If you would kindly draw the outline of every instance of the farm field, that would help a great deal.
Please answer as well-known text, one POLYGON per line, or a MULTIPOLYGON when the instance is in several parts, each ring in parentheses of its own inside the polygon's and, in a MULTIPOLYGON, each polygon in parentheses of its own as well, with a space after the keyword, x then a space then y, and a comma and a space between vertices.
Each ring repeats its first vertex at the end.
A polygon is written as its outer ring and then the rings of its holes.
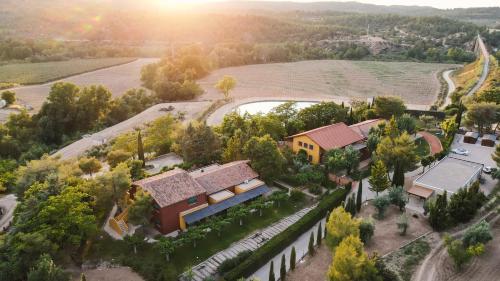
POLYGON ((432 105, 441 87, 437 75, 441 70, 456 67, 456 65, 406 62, 351 61, 341 60, 322 60, 320 61, 305 61, 289 63, 264 64, 225 68, 214 71, 208 76, 198 81, 206 92, 202 99, 214 99, 222 97, 213 86, 223 75, 231 75, 238 81, 236 87, 231 94, 235 99, 252 98, 258 97, 331 99, 338 97, 359 98, 363 99, 379 95, 392 95, 401 96, 408 104, 425 105, 432 105))
POLYGON ((47 82, 78 74, 103 68, 131 62, 135 60, 134 58, 101 58, 97 59, 77 59, 65 61, 34 63, 29 63, 9 64, 0 66, 0 82, 21 84, 25 85, 30 84, 38 84, 47 82))
MULTIPOLYGON (((120 96, 128 90, 132 88, 136 88, 141 87, 140 74, 141 69, 144 65, 152 63, 157 61, 157 59, 151 58, 144 58, 142 59, 138 59, 132 62, 94 71, 72 76, 57 81, 64 81, 73 83, 79 86, 100 85, 104 85, 112 92, 113 96, 120 96)), ((38 111, 48 95, 51 87, 56 81, 39 85, 35 85, 12 88, 11 90, 15 92, 19 103, 33 107, 34 112, 38 111)))

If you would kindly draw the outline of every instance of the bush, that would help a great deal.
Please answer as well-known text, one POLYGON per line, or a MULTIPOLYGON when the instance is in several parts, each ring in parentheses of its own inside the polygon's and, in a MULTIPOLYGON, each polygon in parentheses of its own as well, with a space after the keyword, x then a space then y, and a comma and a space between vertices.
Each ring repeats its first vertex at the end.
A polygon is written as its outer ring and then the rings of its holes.
POLYGON ((252 255, 252 251, 247 250, 247 251, 240 252, 237 256, 230 259, 228 259, 221 263, 218 268, 218 272, 222 274, 229 271, 234 268, 243 261, 252 255))
POLYGON ((250 257, 245 260, 232 270, 224 275, 224 280, 231 281, 236 280, 241 277, 248 276, 253 273, 288 246, 301 235, 315 225, 317 221, 324 217, 328 211, 341 204, 347 194, 347 190, 339 189, 323 198, 316 208, 312 210, 295 223, 282 232, 271 239, 261 247, 255 251, 253 253, 250 257))
POLYGON ((366 219, 362 220, 359 227, 360 233, 360 237, 361 241, 365 244, 368 243, 374 234, 375 227, 373 221, 370 219, 366 219))
POLYGON ((316 184, 311 184, 308 189, 309 192, 316 195, 321 195, 322 193, 322 187, 320 185, 316 184))
POLYGON ((300 202, 304 200, 305 199, 305 195, 301 190, 297 189, 294 188, 290 193, 290 200, 293 202, 300 202))
POLYGON ((465 247, 468 247, 472 245, 482 244, 486 244, 488 242, 493 239, 489 223, 484 220, 481 221, 481 222, 477 224, 472 226, 468 229, 467 230, 462 239, 463 242, 465 247))
POLYGON ((386 210, 390 203, 389 197, 387 195, 383 195, 383 196, 376 197, 373 201, 373 204, 376 208, 378 212, 378 219, 383 219, 384 217, 385 210, 386 210))

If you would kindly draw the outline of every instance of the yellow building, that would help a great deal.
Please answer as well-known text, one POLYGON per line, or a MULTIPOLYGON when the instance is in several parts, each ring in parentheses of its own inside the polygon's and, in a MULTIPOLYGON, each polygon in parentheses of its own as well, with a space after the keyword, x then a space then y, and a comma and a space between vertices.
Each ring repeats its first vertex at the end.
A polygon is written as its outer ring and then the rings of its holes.
POLYGON ((309 161, 314 164, 319 164, 324 153, 329 150, 336 148, 343 148, 349 145, 352 145, 360 143, 364 140, 364 136, 352 128, 341 122, 297 134, 288 138, 292 141, 292 149, 294 153, 298 153, 301 149, 307 153, 309 161))

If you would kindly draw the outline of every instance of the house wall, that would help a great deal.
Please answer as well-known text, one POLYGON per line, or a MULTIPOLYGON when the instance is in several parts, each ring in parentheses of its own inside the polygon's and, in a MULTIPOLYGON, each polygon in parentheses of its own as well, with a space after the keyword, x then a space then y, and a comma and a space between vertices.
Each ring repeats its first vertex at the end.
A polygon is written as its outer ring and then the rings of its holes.
POLYGON ((198 201, 194 204, 188 204, 188 200, 186 200, 161 208, 158 212, 154 211, 155 212, 154 216, 153 221, 156 219, 160 221, 160 226, 156 228, 163 234, 167 234, 180 229, 179 213, 199 206, 207 203, 207 194, 201 194, 197 196, 198 201))
POLYGON ((315 164, 319 164, 321 160, 321 149, 319 145, 318 145, 311 139, 307 136, 305 135, 301 135, 303 136, 298 136, 293 138, 292 151, 295 153, 297 153, 302 149, 307 152, 307 155, 312 157, 311 163, 315 164), (309 149, 309 145, 313 145, 313 149, 309 149), (307 144, 307 148, 303 146, 305 142, 307 144), (302 146, 299 145, 299 142, 301 142, 302 146))

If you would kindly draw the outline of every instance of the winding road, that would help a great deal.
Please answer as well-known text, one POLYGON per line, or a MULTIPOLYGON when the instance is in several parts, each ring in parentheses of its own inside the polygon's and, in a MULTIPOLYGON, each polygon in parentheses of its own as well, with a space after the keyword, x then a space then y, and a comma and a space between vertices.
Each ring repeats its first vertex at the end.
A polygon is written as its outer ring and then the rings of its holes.
POLYGON ((478 34, 477 39, 477 41, 479 45, 482 55, 484 58, 483 70, 481 75, 478 81, 474 87, 467 93, 467 96, 470 96, 476 93, 481 87, 486 80, 489 73, 490 61, 490 59, 488 51, 481 37, 478 34))

